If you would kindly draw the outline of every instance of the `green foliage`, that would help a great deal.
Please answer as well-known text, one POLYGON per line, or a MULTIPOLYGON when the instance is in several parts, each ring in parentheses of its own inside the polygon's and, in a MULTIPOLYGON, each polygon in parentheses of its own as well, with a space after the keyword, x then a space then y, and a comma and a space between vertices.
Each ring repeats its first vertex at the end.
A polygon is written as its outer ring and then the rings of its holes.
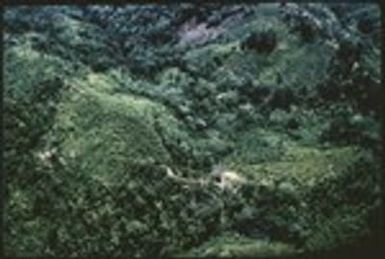
POLYGON ((276 133, 265 130, 261 128, 252 128, 254 129, 244 132, 238 136, 234 150, 225 160, 236 163, 253 164, 269 161, 273 161, 279 158, 285 152, 285 148, 286 142, 290 142, 284 135, 280 135, 276 133))
POLYGON ((243 49, 250 50, 254 50, 260 53, 268 53, 272 52, 275 48, 277 44, 277 41, 276 36, 274 31, 270 30, 266 30, 258 33, 252 34, 249 36, 247 38, 243 43, 242 41, 241 48, 243 49))
POLYGON ((230 6, 181 4, 169 6, 154 5, 61 7, 9 7, 5 11, 4 94, 4 170, 6 174, 5 203, 5 251, 7 255, 24 256, 176 256, 284 256, 317 250, 327 250, 370 235, 375 227, 371 222, 380 203, 379 178, 379 117, 381 98, 378 37, 374 35, 379 15, 371 6, 357 5, 353 10, 318 4, 291 4, 284 8, 271 4, 230 6), (246 182, 225 182, 231 171, 246 182), (222 168, 223 180, 219 183, 214 168, 222 168))
POLYGON ((250 239, 242 237, 230 237, 224 236, 211 240, 200 247, 193 250, 185 255, 192 256, 202 256, 209 257, 207 256, 226 257, 258 257, 256 258, 265 257, 276 257, 283 256, 294 255, 298 252, 294 248, 286 244, 277 242, 272 242, 265 240, 258 240, 250 239))
POLYGON ((354 242, 360 237, 366 237, 369 233, 369 229, 367 221, 365 220, 366 216, 364 212, 347 207, 339 207, 333 214, 328 216, 328 218, 323 218, 322 214, 319 214, 314 222, 314 234, 310 235, 304 246, 306 250, 315 251, 323 251, 340 246, 340 245, 354 242))

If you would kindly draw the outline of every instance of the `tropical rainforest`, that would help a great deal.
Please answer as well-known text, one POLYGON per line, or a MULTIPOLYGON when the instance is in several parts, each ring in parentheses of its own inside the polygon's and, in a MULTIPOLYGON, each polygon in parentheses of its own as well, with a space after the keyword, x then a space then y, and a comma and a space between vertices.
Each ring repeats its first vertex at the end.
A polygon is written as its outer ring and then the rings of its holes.
POLYGON ((382 98, 380 63, 380 8, 375 4, 270 3, 250 4, 145 4, 119 5, 74 5, 6 6, 3 15, 3 103, 5 195, 4 200, 4 253, 13 256, 178 256, 199 257, 206 256, 239 257, 288 256, 330 250, 368 237, 377 231, 381 201, 381 150, 380 121, 382 98))

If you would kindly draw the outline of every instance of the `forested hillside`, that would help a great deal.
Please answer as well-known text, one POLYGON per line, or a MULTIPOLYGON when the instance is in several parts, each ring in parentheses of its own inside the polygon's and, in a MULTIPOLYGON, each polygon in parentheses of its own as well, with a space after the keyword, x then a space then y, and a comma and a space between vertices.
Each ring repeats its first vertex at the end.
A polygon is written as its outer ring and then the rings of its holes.
POLYGON ((5 7, 3 36, 4 140, 5 203, 4 210, 4 245, 6 254, 14 256, 243 256, 281 256, 330 250, 369 237, 378 230, 378 210, 380 206, 380 179, 381 151, 380 120, 383 98, 380 70, 380 10, 376 4, 313 4, 197 5, 184 3, 171 5, 61 6, 23 6, 5 7))

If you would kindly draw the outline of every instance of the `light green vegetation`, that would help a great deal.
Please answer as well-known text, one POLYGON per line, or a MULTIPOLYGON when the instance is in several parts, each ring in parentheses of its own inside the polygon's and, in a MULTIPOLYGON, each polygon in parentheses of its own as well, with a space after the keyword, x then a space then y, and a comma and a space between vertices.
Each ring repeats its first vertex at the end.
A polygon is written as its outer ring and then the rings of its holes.
POLYGON ((191 250, 193 251, 183 256, 202 256, 209 257, 207 256, 226 257, 251 257, 258 258, 286 256, 292 256, 299 252, 294 248, 289 245, 283 243, 277 242, 273 242, 265 240, 258 240, 239 237, 220 237, 215 239, 214 239, 207 242, 197 249, 191 250))

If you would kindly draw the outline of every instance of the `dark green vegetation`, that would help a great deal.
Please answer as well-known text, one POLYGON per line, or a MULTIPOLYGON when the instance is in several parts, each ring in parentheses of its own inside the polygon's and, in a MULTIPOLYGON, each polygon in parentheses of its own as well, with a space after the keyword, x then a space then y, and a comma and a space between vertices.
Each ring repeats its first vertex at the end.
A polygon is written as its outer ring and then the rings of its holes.
POLYGON ((6 173, 5 220, 5 248, 8 255, 52 255, 65 256, 120 255, 153 256, 165 255, 202 256, 277 256, 331 249, 371 235, 376 229, 376 215, 380 203, 379 179, 380 151, 379 120, 381 109, 379 30, 379 8, 374 5, 289 5, 262 4, 254 6, 196 6, 185 4, 169 6, 144 5, 140 6, 28 7, 7 8, 4 17, 4 111, 5 137, 4 168, 6 173), (234 189, 220 189, 208 175, 217 164, 247 179, 234 189), (168 167, 181 178, 169 177, 168 167), (208 179, 201 185, 197 179, 208 179))

